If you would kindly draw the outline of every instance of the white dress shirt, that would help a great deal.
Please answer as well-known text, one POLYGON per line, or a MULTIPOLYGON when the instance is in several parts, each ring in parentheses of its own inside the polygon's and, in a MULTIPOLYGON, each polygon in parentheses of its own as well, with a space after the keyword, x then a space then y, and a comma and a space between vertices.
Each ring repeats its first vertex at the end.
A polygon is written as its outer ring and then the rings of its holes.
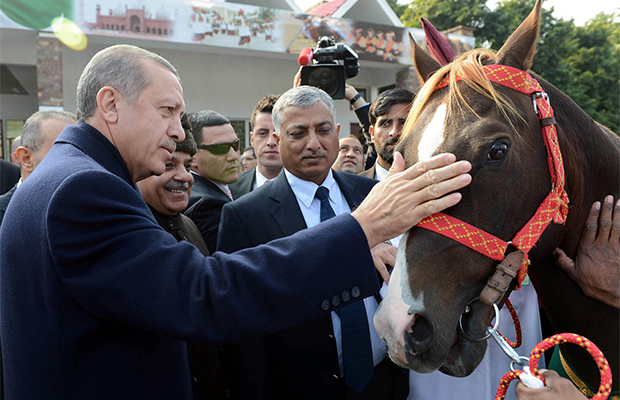
POLYGON ((387 175, 389 171, 381 166, 378 162, 377 162, 375 166, 375 175, 374 179, 378 181, 382 181, 387 175))
POLYGON ((258 168, 255 168, 255 178, 253 186, 253 190, 254 190, 263 185, 267 182, 272 181, 278 177, 276 176, 275 178, 269 179, 262 174, 258 171, 258 168))
MULTIPOLYGON (((319 186, 312 182, 300 179, 295 176, 285 169, 284 172, 288 182, 295 195, 308 229, 320 223, 320 200, 315 198, 316 191, 319 186)), ((387 348, 384 342, 376 332, 373 321, 374 315, 378 307, 378 303, 373 295, 364 299, 368 322, 372 348, 374 365, 378 365, 387 355, 387 348)), ((336 215, 352 212, 346 200, 337 183, 334 179, 332 170, 330 169, 329 174, 321 185, 329 189, 329 195, 330 203, 336 215)), ((341 325, 340 318, 336 312, 331 312, 333 327, 337 348, 341 375, 343 375, 343 365, 342 346, 341 325)))

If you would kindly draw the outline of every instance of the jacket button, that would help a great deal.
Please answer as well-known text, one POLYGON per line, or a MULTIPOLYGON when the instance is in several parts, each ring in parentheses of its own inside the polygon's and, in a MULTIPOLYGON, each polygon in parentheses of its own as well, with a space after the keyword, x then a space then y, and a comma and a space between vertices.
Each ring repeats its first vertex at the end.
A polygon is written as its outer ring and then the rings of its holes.
POLYGON ((341 297, 342 301, 347 302, 350 300, 351 295, 349 291, 344 291, 341 295, 341 297))
POLYGON ((334 296, 331 301, 331 304, 335 307, 336 307, 340 304, 341 300, 340 300, 339 296, 334 296))
POLYGON ((332 380, 333 378, 336 382, 337 381, 340 379, 338 375, 334 374, 332 376, 332 380))
POLYGON ((329 300, 325 299, 320 304, 321 309, 325 311, 329 310, 330 306, 330 304, 329 300))
POLYGON ((361 289, 357 286, 356 286, 351 289, 351 296, 354 298, 356 298, 360 296, 361 294, 361 289))

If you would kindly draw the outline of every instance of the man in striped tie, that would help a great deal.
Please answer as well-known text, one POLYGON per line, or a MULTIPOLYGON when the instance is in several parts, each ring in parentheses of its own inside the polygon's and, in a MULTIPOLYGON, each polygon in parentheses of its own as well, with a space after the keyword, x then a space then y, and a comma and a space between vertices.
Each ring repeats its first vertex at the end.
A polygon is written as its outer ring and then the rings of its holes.
MULTIPOLYGON (((386 347, 375 332, 372 318, 380 300, 377 294, 356 302, 360 294, 360 287, 354 286, 337 296, 323 301, 321 308, 326 311, 324 316, 274 334, 262 340, 229 346, 226 353, 233 371, 233 398, 246 399, 270 398, 275 399, 405 399, 408 393, 407 375, 386 357, 386 347)), ((221 229, 218 236, 218 250, 231 252, 265 243, 313 226, 342 213, 348 213, 359 205, 376 182, 367 178, 332 170, 331 167, 338 154, 340 125, 336 123, 336 113, 333 101, 324 91, 311 86, 302 86, 286 91, 275 104, 272 115, 275 127, 275 139, 278 144, 284 172, 270 184, 258 189, 223 207, 221 229)), ((394 253, 381 252, 383 246, 391 248, 383 243, 372 251, 377 263, 393 263, 394 253)))

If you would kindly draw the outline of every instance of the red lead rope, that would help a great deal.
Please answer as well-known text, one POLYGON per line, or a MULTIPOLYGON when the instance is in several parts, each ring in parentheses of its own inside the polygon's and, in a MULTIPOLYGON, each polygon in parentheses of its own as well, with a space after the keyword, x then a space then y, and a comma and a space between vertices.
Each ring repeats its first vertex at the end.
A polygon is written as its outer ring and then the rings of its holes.
POLYGON ((498 331, 497 333, 513 348, 519 348, 522 343, 522 332, 521 325, 516 312, 509 299, 506 299, 505 305, 510 313, 515 326, 516 342, 513 342, 508 339, 498 331))
MULTIPOLYGON (((542 341, 532 350, 529 360, 530 373, 545 382, 538 372, 538 362, 542 354, 547 350, 559 344, 566 343, 573 343, 578 345, 585 349, 594 359, 599 369, 601 378, 599 388, 597 394, 590 400, 604 400, 608 398, 612 389, 612 374, 610 368, 606 359, 597 346, 585 337, 571 333, 561 333, 553 336, 542 341)), ((495 400, 503 400, 505 396, 511 381, 518 378, 525 371, 517 370, 508 373, 503 377, 496 393, 495 400)))

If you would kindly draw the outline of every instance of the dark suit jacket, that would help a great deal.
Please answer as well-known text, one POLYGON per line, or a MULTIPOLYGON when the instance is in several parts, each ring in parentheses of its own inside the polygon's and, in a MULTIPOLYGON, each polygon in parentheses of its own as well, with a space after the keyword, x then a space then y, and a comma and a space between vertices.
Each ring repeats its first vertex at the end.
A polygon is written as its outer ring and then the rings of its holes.
MULTIPOLYGON (((229 396, 229 387, 222 346, 216 345, 205 345, 190 343, 189 345, 194 376, 197 399, 202 400, 226 400, 229 396)), ((192 244, 205 256, 209 257, 210 253, 199 230, 190 218, 180 213, 173 216, 164 215, 149 206, 158 224, 178 241, 185 240, 192 244)))
POLYGON ((201 194, 201 198, 194 202, 184 213, 187 216, 192 219, 200 231, 208 248, 211 253, 215 252, 217 240, 218 230, 220 223, 220 218, 222 207, 227 203, 231 202, 230 198, 216 185, 211 181, 200 176, 194 175, 194 185, 190 199, 194 196, 194 189, 198 181, 198 190, 197 192, 201 194))
MULTIPOLYGON (((279 332, 262 340, 227 347, 228 364, 231 369, 233 395, 234 399, 317 399, 326 400, 345 399, 346 388, 340 374, 336 344, 330 314, 279 332)), ((218 250, 229 252, 266 243, 274 239, 288 236, 307 228, 296 198, 283 172, 271 185, 264 186, 233 202, 224 206, 218 240, 218 250)), ((357 175, 335 171, 334 176, 351 209, 355 209, 377 182, 357 175)), ((408 392, 407 377, 392 363, 394 373, 387 376, 375 376, 361 398, 376 400, 390 398, 391 384, 397 377, 402 390, 400 399, 404 399, 408 392)), ((317 254, 323 250, 310 241, 306 246, 314 248, 317 254)), ((346 253, 355 253, 357 248, 349 248, 346 253)), ((301 267, 295 263, 289 267, 295 269, 301 267)), ((335 269, 338 262, 329 262, 335 269)))
POLYGON ((254 184, 256 180, 256 169, 251 170, 240 173, 238 181, 228 186, 229 187, 235 200, 239 199, 242 196, 252 191, 254 184))
POLYGON ((358 175, 366 177, 374 180, 375 179, 376 167, 376 162, 372 167, 366 170, 359 173, 358 175))
POLYGON ((0 225, 1 225, 9 203, 17 187, 16 183, 9 191, 1 195, 0 196, 0 225))
POLYGON ((326 314, 334 309, 322 310, 320 304, 357 284, 366 297, 378 290, 378 282, 365 235, 354 217, 341 216, 287 239, 232 255, 221 253, 206 258, 190 243, 177 241, 160 227, 142 199, 120 154, 108 139, 91 126, 81 123, 65 128, 43 161, 15 193, 0 230, 0 334, 3 356, 5 396, 9 399, 192 399, 194 395, 186 342, 217 343, 245 340, 277 331, 326 314), (317 253, 305 243, 311 242, 327 250, 317 253), (351 255, 339 250, 352 247, 360 249, 351 255), (292 273, 290 267, 293 263, 301 267, 292 273), (331 268, 335 259, 340 268, 331 268))
POLYGON ((14 187, 19 180, 21 175, 19 167, 3 159, 0 159, 0 195, 4 194, 14 187))

